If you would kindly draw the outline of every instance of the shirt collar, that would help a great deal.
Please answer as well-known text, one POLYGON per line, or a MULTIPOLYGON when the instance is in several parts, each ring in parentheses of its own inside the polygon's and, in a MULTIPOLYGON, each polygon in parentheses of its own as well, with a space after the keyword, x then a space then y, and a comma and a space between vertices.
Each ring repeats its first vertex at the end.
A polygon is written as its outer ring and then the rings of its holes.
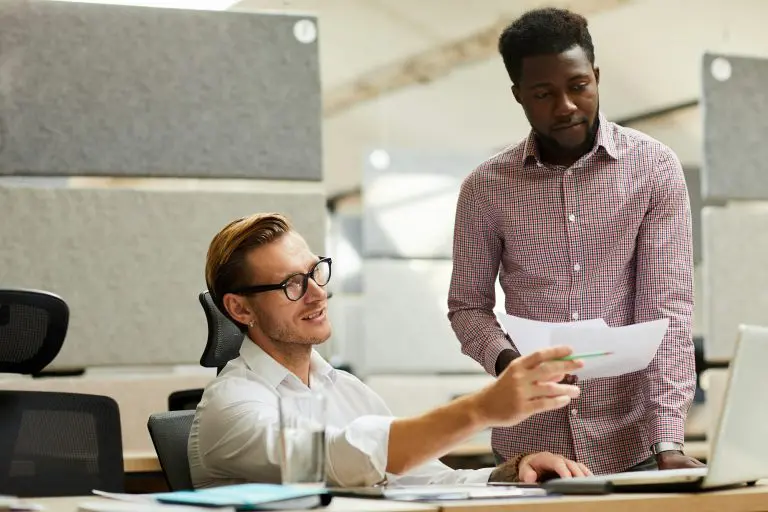
MULTIPOLYGON (((265 380, 272 386, 276 388, 287 378, 292 374, 289 370, 275 360, 247 336, 245 336, 240 351, 240 355, 249 368, 265 380)), ((313 349, 311 354, 310 363, 310 383, 326 376, 335 381, 336 371, 317 351, 313 349)))
MULTIPOLYGON (((599 125, 594 147, 590 153, 594 153, 598 148, 602 147, 609 156, 615 160, 619 159, 615 140, 607 118, 600 111, 598 117, 599 125)), ((539 150, 533 130, 531 130, 525 142, 522 158, 523 166, 532 162, 537 164, 538 166, 542 166, 539 150)))

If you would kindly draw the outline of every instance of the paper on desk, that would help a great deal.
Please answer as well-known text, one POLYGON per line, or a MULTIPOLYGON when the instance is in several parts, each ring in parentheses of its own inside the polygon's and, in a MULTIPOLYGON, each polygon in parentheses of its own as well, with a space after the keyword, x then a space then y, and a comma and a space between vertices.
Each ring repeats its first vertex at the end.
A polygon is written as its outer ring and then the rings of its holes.
POLYGON ((519 352, 524 355, 549 346, 564 345, 572 347, 574 354, 599 351, 613 352, 607 356, 584 359, 584 367, 574 373, 581 379, 587 379, 617 376, 641 370, 647 367, 655 355, 668 327, 669 319, 663 319, 615 328, 608 327, 602 319, 564 323, 551 323, 534 321, 500 313, 499 320, 514 342, 519 352))

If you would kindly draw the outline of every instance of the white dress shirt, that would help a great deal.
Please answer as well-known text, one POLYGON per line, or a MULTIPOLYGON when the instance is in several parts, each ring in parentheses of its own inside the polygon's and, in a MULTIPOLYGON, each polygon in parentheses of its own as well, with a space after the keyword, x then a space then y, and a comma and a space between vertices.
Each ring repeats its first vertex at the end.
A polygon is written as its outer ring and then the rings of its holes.
POLYGON ((414 485, 437 483, 449 484, 486 482, 493 468, 477 470, 453 470, 435 459, 403 475, 393 475, 386 472, 390 423, 394 418, 381 398, 357 378, 346 372, 335 369, 313 350, 310 362, 310 388, 303 384, 300 379, 277 362, 246 336, 239 357, 231 361, 207 387, 197 408, 188 443, 188 454, 192 481, 196 488, 251 482, 280 483, 278 397, 320 393, 326 398, 326 467, 328 483, 335 486, 370 486, 386 480, 391 483, 414 485))

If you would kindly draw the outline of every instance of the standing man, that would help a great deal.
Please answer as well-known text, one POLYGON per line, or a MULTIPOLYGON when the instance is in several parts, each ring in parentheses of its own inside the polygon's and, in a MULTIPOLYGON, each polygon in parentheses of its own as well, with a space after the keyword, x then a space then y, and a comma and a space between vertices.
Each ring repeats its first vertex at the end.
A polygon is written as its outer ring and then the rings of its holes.
POLYGON ((507 313, 539 321, 558 322, 603 318, 612 327, 669 317, 669 330, 648 369, 621 376, 580 382, 581 394, 569 407, 535 416, 513 427, 494 429, 492 442, 495 453, 505 459, 518 452, 552 451, 586 464, 597 474, 641 469, 698 467, 702 463, 683 454, 684 425, 695 387, 694 352, 692 341, 693 272, 690 206, 681 164, 671 149, 642 133, 610 123, 599 111, 599 69, 594 66, 594 49, 585 18, 566 10, 547 8, 528 12, 504 29, 498 47, 512 82, 512 92, 532 127, 528 137, 481 164, 462 183, 455 223, 452 278, 449 296, 449 318, 465 353, 481 363, 489 374, 498 375, 519 353, 498 325, 492 310, 495 304, 494 286, 497 275, 504 293, 507 313))

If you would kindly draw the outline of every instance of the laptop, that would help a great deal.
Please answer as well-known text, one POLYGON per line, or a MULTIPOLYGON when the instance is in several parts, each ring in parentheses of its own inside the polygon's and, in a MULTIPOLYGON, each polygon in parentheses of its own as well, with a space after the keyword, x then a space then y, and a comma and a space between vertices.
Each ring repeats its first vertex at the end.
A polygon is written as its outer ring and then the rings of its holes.
POLYGON ((768 373, 765 368, 768 358, 768 328, 740 325, 734 355, 730 365, 723 403, 711 447, 708 467, 674 470, 643 471, 550 480, 542 486, 550 492, 566 494, 600 494, 614 492, 633 492, 698 491, 751 484, 768 476, 768 401, 764 394, 768 387, 768 373))

